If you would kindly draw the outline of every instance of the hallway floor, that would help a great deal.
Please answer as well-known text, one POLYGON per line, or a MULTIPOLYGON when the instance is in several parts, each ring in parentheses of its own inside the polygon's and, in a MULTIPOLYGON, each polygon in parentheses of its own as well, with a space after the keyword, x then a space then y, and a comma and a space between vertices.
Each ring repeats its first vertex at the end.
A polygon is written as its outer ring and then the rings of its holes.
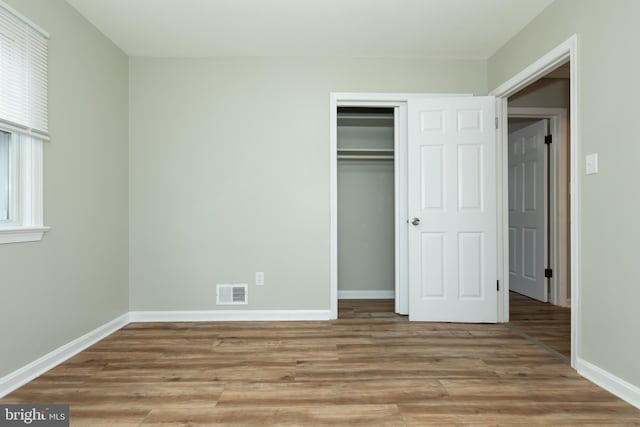
POLYGON ((538 301, 514 292, 510 292, 510 320, 509 324, 514 327, 519 331, 537 340, 569 359, 571 352, 571 311, 569 308, 561 307, 538 301))

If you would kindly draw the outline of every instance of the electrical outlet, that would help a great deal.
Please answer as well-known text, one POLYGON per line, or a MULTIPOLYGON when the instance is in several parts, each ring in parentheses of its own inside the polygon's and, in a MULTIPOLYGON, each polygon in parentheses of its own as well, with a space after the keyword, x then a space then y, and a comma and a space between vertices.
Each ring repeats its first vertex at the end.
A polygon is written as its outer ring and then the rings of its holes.
POLYGON ((255 275, 255 282, 256 286, 264 286, 265 282, 265 277, 264 272, 256 272, 255 275))

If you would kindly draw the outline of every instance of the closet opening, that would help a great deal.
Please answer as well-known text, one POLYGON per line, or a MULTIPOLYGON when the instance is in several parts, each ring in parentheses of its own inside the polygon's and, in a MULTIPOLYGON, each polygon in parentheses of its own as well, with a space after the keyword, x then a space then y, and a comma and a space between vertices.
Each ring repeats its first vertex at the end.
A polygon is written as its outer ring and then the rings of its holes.
POLYGON ((350 107, 337 107, 337 238, 338 308, 338 318, 348 317, 395 316, 396 250, 395 176, 396 114, 394 107, 350 107))

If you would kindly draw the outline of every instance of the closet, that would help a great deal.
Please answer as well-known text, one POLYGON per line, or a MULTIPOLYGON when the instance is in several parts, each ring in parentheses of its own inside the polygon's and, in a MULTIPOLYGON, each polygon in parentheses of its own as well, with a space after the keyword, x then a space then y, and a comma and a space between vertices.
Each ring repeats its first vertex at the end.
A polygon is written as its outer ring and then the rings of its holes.
POLYGON ((355 107, 339 107, 337 114, 337 188, 338 238, 338 299, 394 299, 395 285, 394 189, 394 108, 355 107))

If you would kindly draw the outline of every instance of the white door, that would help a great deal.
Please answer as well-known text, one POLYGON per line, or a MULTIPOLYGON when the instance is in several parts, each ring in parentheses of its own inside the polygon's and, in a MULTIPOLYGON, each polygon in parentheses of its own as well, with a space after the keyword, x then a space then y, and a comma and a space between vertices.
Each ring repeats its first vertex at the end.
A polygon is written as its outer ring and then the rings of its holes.
POLYGON ((453 98, 429 98, 410 100, 408 104, 408 137, 409 280, 410 293, 409 316, 412 321, 497 322, 497 266, 496 242, 497 238, 495 97, 457 97, 453 98))
POLYGON ((545 163, 545 145, 544 141, 547 130, 546 120, 542 120, 509 134, 508 142, 509 190, 508 196, 509 216, 509 286, 510 290, 547 303, 548 294, 544 275, 546 254, 545 235, 546 204, 545 193, 546 184, 545 163))

